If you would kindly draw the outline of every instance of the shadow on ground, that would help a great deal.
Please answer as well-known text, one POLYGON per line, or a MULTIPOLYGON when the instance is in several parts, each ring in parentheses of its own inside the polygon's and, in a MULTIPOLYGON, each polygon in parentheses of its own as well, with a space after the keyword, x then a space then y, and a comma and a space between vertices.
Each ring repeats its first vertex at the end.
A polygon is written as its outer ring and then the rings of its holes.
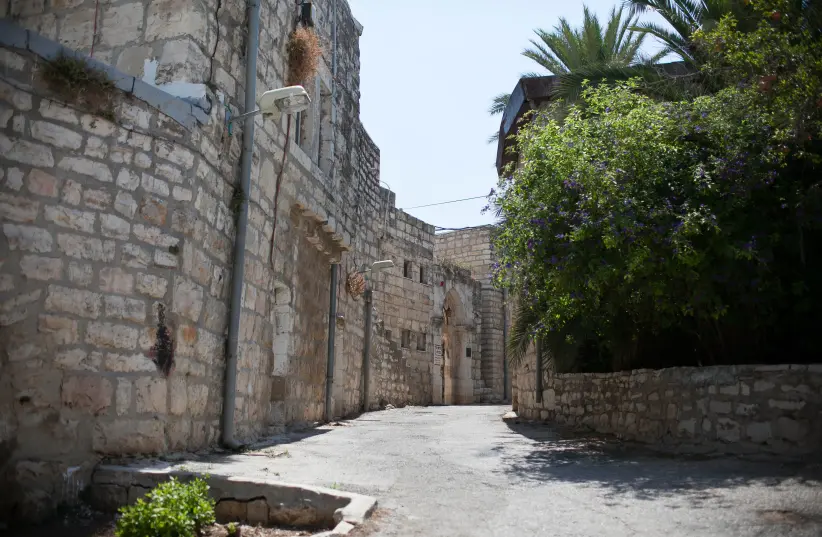
MULTIPOLYGON (((507 422, 512 435, 528 438, 531 442, 503 443, 497 447, 503 458, 503 472, 511 478, 524 483, 565 482, 599 487, 604 491, 607 505, 614 505, 624 499, 655 500, 674 498, 685 501, 692 506, 730 507, 723 492, 736 487, 779 487, 785 484, 795 486, 822 487, 822 468, 802 463, 769 461, 758 462, 730 457, 674 456, 659 453, 640 446, 624 444, 612 439, 591 435, 580 435, 543 425, 507 422)), ((805 515, 822 520, 822 511, 805 515)))

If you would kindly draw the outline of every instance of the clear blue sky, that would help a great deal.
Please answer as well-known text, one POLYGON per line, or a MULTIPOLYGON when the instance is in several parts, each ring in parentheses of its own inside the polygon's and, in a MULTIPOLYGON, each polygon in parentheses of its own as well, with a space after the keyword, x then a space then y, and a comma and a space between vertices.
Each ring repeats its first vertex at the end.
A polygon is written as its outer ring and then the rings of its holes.
MULTIPOLYGON (((575 25, 581 23, 583 2, 577 0, 348 0, 355 17, 364 27, 361 43, 361 115, 366 128, 381 150, 381 177, 397 195, 397 207, 402 208, 487 194, 496 184, 496 145, 487 144, 487 137, 498 130, 500 117, 489 117, 487 109, 494 94, 512 91, 521 74, 539 70, 539 66, 519 54, 529 43, 535 27, 551 29, 562 15, 575 25)), ((479 214, 485 200, 460 203, 407 211, 431 224, 444 227, 463 227, 491 223, 494 216, 479 214)), ((585 3, 605 22, 610 11, 620 0, 590 0, 585 3)))

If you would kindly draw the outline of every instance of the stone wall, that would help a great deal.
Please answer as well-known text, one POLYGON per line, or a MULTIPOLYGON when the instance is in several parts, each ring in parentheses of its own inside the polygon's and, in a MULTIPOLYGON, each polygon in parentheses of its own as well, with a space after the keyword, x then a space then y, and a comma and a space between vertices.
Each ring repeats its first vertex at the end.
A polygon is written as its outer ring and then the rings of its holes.
MULTIPOLYGON (((340 264, 331 414, 341 417, 360 411, 365 310, 363 300, 345 291, 345 277, 381 258, 395 258, 398 268, 375 279, 371 402, 429 404, 443 385, 433 360, 445 297, 430 277, 435 274, 433 228, 395 209, 394 195, 379 186, 379 151, 359 121, 359 37, 362 30, 344 0, 315 2, 317 30, 325 45, 318 76, 305 84, 314 99, 297 132, 294 122, 278 202, 274 204, 289 120, 273 121, 257 116, 251 191, 238 191, 242 126, 226 127, 226 116, 240 114, 245 74, 245 2, 237 0, 184 0, 118 1, 102 4, 97 35, 93 37, 93 2, 0 2, 0 13, 10 13, 30 32, 2 19, 0 63, 5 75, 0 83, 0 449, 0 485, 13 492, 0 498, 0 515, 38 517, 57 504, 75 500, 98 457, 201 449, 219 443, 237 199, 246 198, 249 206, 235 405, 236 436, 246 442, 289 425, 322 420, 324 413, 331 264, 340 264), (88 52, 94 40, 96 64, 116 82, 115 109, 110 122, 52 94, 37 74, 43 60, 76 53, 47 39, 88 52), (424 282, 402 276, 404 260, 423 270, 424 282), (111 33, 113 21, 124 24, 121 37, 111 33), (338 73, 332 76, 332 58, 336 49, 338 73), (411 335, 403 349, 403 329, 411 335)), ((284 86, 286 38, 296 25, 296 9, 290 0, 263 2, 257 92, 284 86)), ((465 326, 475 353, 460 378, 471 386, 481 378, 481 292, 466 276, 441 280, 445 289, 456 288, 471 311, 465 326)))
POLYGON ((402 211, 394 209, 392 202, 385 214, 379 242, 380 258, 393 260, 395 268, 380 275, 374 283, 373 302, 382 337, 385 341, 372 374, 375 381, 372 385, 376 391, 369 396, 371 405, 384 404, 395 400, 403 404, 430 404, 432 400, 432 377, 434 337, 431 328, 431 319, 434 307, 431 284, 429 278, 433 260, 434 227, 402 211))
POLYGON ((494 226, 480 226, 457 231, 446 232, 436 235, 436 257, 438 261, 444 263, 453 262, 462 267, 469 269, 473 278, 484 283, 490 283, 490 275, 493 258, 491 247, 491 233, 494 226))
POLYGON ((482 326, 482 364, 481 368, 482 386, 480 390, 482 402, 502 402, 505 391, 504 359, 505 354, 504 329, 503 325, 507 320, 508 315, 502 292, 492 286, 490 274, 494 260, 491 247, 491 234, 494 226, 481 226, 458 231, 448 232, 437 235, 435 253, 437 262, 447 265, 453 264, 471 271, 471 276, 476 280, 482 282, 482 305, 480 309, 482 326))
POLYGON ((77 489, 75 481, 83 481, 94 452, 113 455, 199 449, 217 441, 224 362, 222 336, 226 322, 228 267, 234 228, 229 204, 232 192, 216 164, 200 154, 183 127, 138 98, 122 99, 115 111, 115 124, 55 101, 33 73, 39 58, 27 52, 4 49, 1 58, 8 77, 0 85, 2 91, 0 211, 4 234, 0 246, 2 384, 7 387, 2 414, 1 463, 19 487, 9 498, 22 499, 20 510, 41 508, 44 499, 77 489), (162 324, 174 346, 171 376, 161 374, 165 353, 151 353, 162 339, 157 330, 162 324), (11 470, 8 461, 25 457, 11 470))
POLYGON ((482 375, 482 362, 485 354, 482 345, 482 284, 472 279, 469 271, 436 265, 432 273, 435 313, 432 324, 435 340, 439 347, 433 367, 434 402, 438 404, 472 404, 481 402, 486 390, 482 375))
POLYGON ((545 371, 542 401, 538 403, 536 391, 535 355, 532 348, 513 378, 514 409, 521 417, 583 427, 629 440, 669 447, 682 451, 743 453, 769 453, 787 455, 819 454, 822 444, 822 365, 728 366, 642 370, 603 374, 555 374, 545 371))

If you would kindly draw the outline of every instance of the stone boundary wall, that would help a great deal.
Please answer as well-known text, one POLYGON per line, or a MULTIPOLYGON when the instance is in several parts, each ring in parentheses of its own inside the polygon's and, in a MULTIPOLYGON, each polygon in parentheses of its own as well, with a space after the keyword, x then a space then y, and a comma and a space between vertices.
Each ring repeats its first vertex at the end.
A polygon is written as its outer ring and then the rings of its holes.
POLYGON ((822 448, 822 365, 752 365, 642 370, 602 374, 554 374, 544 371, 544 388, 542 402, 536 402, 535 354, 530 351, 527 362, 516 372, 514 380, 514 409, 522 418, 549 421, 559 424, 585 427, 601 433, 614 434, 626 440, 672 447, 682 451, 697 452, 761 453, 784 455, 818 454, 822 448))

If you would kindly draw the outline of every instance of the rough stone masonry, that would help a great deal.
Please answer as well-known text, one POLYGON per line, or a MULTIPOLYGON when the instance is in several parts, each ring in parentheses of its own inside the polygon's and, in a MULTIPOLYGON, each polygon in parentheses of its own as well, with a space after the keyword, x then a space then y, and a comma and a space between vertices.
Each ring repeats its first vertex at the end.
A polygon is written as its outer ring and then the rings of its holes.
MULTIPOLYGON (((247 199, 249 207, 235 409, 238 438, 249 441, 288 425, 323 420, 326 376, 332 374, 332 414, 342 417, 373 406, 500 400, 503 392, 487 361, 503 362, 499 346, 485 350, 490 332, 481 308, 483 288, 468 274, 436 266, 434 228, 396 209, 394 194, 379 186, 379 152, 359 121, 359 37, 362 31, 345 0, 317 0, 315 27, 325 47, 317 76, 305 84, 313 102, 293 131, 278 204, 274 202, 288 122, 257 118, 251 190, 238 192, 242 125, 227 129, 225 116, 240 114, 245 78, 246 2, 242 0, 132 0, 56 2, 1 0, 0 19, 0 345, 0 488, 0 517, 41 517, 59 504, 75 502, 99 457, 197 450, 218 444, 223 400, 226 334, 237 201, 247 199), (114 115, 106 119, 52 93, 41 77, 43 64, 60 56, 90 55, 116 86, 114 115), (378 259, 393 258, 397 268, 370 281, 373 289, 369 394, 362 394, 366 307, 363 298, 345 287, 348 279, 378 259), (334 370, 326 371, 331 263, 339 264, 334 370)), ((299 20, 292 0, 269 0, 262 3, 257 92, 284 86, 287 39, 299 20)))

